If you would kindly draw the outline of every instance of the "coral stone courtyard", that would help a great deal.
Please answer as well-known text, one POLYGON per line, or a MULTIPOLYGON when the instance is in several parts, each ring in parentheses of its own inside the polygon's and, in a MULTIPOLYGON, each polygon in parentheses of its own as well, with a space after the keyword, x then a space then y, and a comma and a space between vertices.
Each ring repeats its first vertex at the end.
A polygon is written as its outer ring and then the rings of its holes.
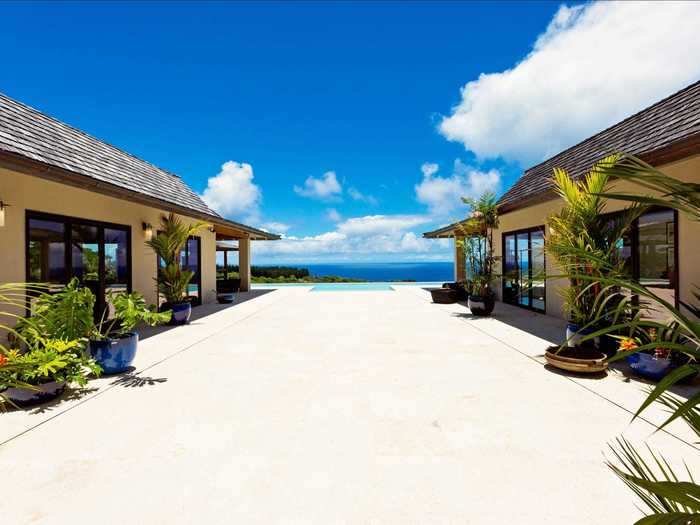
POLYGON ((421 286, 394 286, 387 290, 313 292, 313 287, 290 287, 241 293, 233 305, 201 305, 188 326, 144 329, 133 369, 124 375, 99 378, 57 402, 3 414, 0 420, 0 469, 5 480, 1 509, 3 523, 309 523, 555 523, 578 524, 631 523, 641 516, 622 483, 609 473, 601 455, 612 436, 621 435, 662 450, 672 466, 698 468, 694 436, 679 422, 653 433, 666 414, 653 406, 631 424, 630 419, 645 397, 644 382, 629 378, 623 366, 609 371, 607 377, 566 376, 543 366, 543 347, 561 340, 562 321, 498 302, 493 317, 473 317, 461 303, 435 305, 421 286))

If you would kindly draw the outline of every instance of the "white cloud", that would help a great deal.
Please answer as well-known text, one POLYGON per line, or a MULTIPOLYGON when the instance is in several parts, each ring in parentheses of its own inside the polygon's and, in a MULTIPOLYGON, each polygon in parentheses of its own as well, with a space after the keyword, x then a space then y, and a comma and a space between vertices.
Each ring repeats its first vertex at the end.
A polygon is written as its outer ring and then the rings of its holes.
POLYGON ((326 217, 333 222, 337 222, 341 221, 342 218, 339 212, 334 208, 328 208, 326 211, 326 217))
POLYGON ((262 197, 261 189, 253 181, 254 176, 252 166, 247 163, 240 163, 233 161, 227 161, 222 165, 221 170, 217 175, 208 179, 207 186, 201 196, 205 203, 220 214, 228 218, 255 223, 259 221, 259 208, 262 197))
POLYGON ((336 173, 332 171, 327 171, 322 177, 318 178, 310 176, 305 180, 303 187, 294 185, 294 190, 298 195, 311 198, 328 201, 338 199, 342 192, 342 185, 337 181, 336 173))
POLYGON ((358 201, 364 202, 373 206, 378 205, 378 201, 375 197, 371 195, 365 194, 353 187, 348 189, 348 194, 353 200, 358 201))
POLYGON ((573 7, 562 6, 524 60, 504 72, 484 74, 462 87, 460 102, 439 125, 440 132, 451 141, 460 142, 480 158, 500 157, 527 165, 538 162, 653 103, 700 78, 700 36, 700 2, 599 2, 573 7))
POLYGON ((271 221, 273 222, 267 222, 262 224, 261 227, 264 231, 275 233, 286 233, 290 228, 290 226, 284 223, 271 221))
POLYGON ((428 206, 431 214, 438 216, 447 216, 461 210, 463 216, 467 211, 461 199, 463 197, 475 198, 488 191, 498 192, 500 186, 501 174, 496 170, 482 171, 464 164, 460 159, 456 159, 452 174, 448 177, 437 176, 438 168, 437 164, 424 163, 421 167, 423 178, 421 182, 415 186, 416 197, 418 201, 428 206))
POLYGON ((375 260, 379 257, 389 257, 393 259, 426 259, 449 260, 450 256, 449 243, 445 240, 436 241, 423 239, 421 234, 411 230, 430 221, 430 217, 419 215, 374 215, 350 218, 338 224, 335 230, 312 236, 300 237, 288 236, 278 241, 255 243, 255 256, 267 260, 283 260, 302 259, 307 262, 313 260, 375 260))

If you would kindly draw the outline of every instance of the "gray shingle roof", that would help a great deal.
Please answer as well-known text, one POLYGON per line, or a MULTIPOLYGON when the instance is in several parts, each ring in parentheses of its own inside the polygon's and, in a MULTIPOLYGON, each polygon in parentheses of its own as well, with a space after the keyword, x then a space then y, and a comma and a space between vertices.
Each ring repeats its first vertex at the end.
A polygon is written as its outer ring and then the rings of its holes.
POLYGON ((206 205, 202 200, 180 177, 155 166, 10 98, 0 93, 0 150, 20 155, 49 165, 58 167, 161 200, 175 204, 214 217, 220 216, 206 205))
POLYGON ((676 143, 700 136, 700 82, 697 82, 664 99, 545 161, 526 170, 520 178, 499 200, 499 205, 505 209, 511 209, 525 204, 530 200, 547 194, 552 187, 552 171, 554 167, 563 168, 573 177, 579 177, 585 174, 595 162, 612 153, 622 152, 641 156, 667 148, 676 143))

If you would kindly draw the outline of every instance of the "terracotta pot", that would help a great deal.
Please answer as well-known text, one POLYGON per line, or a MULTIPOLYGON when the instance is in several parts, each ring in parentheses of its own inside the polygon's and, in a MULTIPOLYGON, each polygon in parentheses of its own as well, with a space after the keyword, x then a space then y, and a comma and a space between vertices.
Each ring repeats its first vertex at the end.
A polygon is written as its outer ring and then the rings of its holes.
POLYGON ((606 370, 608 366, 605 354, 598 352, 596 358, 567 357, 567 356, 555 353, 559 347, 550 347, 545 353, 545 358, 548 364, 557 368, 568 371, 582 373, 599 373, 606 370))
POLYGON ((436 288, 430 290, 431 295, 434 303, 443 304, 449 304, 457 302, 457 292, 449 288, 436 288))

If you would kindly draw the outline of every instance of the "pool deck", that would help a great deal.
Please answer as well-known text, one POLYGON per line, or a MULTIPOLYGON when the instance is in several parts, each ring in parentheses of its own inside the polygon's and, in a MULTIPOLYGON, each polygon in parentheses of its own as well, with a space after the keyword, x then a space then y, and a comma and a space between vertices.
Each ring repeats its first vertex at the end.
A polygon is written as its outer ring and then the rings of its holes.
POLYGON ((657 408, 630 424, 631 414, 643 400, 645 384, 626 377, 624 368, 595 378, 565 376, 542 366, 544 347, 562 333, 561 321, 500 304, 492 318, 473 318, 463 305, 435 305, 421 287, 402 286, 393 291, 309 293, 308 287, 290 287, 259 295, 233 307, 206 307, 191 325, 153 333, 141 342, 133 374, 94 380, 87 391, 38 409, 0 414, 0 470, 5 480, 0 508, 3 524, 339 523, 624 524, 641 517, 631 493, 602 464, 606 443, 622 434, 636 443, 647 442, 677 467, 684 458, 695 471, 700 465, 695 439, 680 422, 656 434, 652 423, 665 415, 657 408))

